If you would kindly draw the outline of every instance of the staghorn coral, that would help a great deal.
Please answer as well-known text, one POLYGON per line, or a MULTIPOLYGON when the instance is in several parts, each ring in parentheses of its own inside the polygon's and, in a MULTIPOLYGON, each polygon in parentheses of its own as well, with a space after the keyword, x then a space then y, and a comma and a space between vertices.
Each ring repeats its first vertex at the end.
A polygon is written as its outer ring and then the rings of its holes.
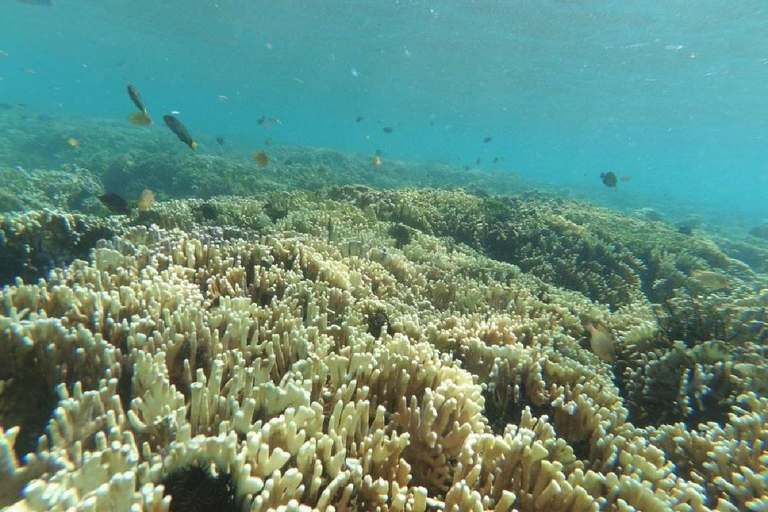
MULTIPOLYGON (((6 417, 0 450, 9 484, 0 484, 5 503, 19 510, 175 510, 192 499, 174 483, 186 471, 217 482, 223 505, 258 511, 363 511, 728 510, 726 502, 746 510, 761 506, 765 499, 765 399, 753 391, 765 368, 753 356, 760 347, 753 339, 733 347, 710 340, 660 344, 654 310, 637 289, 630 305, 594 302, 578 291, 558 287, 506 262, 492 260, 461 243, 437 238, 434 218, 411 227, 407 245, 392 236, 390 220, 370 209, 376 197, 355 202, 308 194, 269 194, 257 199, 177 201, 157 205, 159 226, 143 226, 118 218, 112 239, 97 244, 89 260, 54 269, 46 281, 4 287, 1 299, 0 347, 6 355, 45 348, 56 402, 42 438, 20 449, 15 419, 6 417), (675 402, 683 413, 654 429, 637 420, 637 398, 658 375, 627 371, 620 365, 652 347, 660 350, 659 361, 687 362, 675 402), (590 351, 586 324, 600 325, 614 333, 619 350, 613 365, 590 351), (267 221, 266 204, 288 204, 284 214, 267 221), (201 204, 214 205, 216 216, 202 215, 201 204), (29 453, 22 464, 10 447, 29 453), (717 408, 721 423, 708 422, 717 408)), ((739 289, 736 321, 759 322, 758 301, 739 289)), ((409 203, 415 192, 392 193, 394 205, 409 203)), ((13 357, 10 374, 24 373, 24 357, 13 357)))

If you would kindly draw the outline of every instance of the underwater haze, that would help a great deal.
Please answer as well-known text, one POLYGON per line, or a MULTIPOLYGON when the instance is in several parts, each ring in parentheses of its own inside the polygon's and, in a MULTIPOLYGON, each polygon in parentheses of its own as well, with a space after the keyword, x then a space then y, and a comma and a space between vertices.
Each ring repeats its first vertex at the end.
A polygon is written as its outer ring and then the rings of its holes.
POLYGON ((768 0, 0 0, 0 512, 768 512, 768 0))
POLYGON ((615 206, 641 204, 674 213, 675 206, 710 217, 759 222, 768 217, 765 198, 768 191, 768 95, 764 94, 768 76, 768 9, 762 1, 599 1, 595 0, 423 1, 143 1, 55 0, 51 6, 4 0, 0 8, 0 77, 0 100, 54 115, 125 119, 125 83, 136 84, 156 115, 176 110, 192 132, 224 137, 246 147, 271 135, 280 144, 312 145, 373 154, 379 148, 390 158, 513 170, 532 180, 615 206), (630 174, 633 181, 608 190, 599 180, 600 173, 630 174), (282 124, 266 134, 255 123, 263 115, 279 118, 282 124))

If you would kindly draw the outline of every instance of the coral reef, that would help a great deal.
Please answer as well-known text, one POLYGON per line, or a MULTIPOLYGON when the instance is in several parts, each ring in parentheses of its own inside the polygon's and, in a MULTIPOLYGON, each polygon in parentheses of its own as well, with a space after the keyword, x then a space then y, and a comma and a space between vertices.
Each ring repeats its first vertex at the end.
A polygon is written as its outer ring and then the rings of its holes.
POLYGON ((98 240, 111 237, 120 224, 118 220, 93 217, 50 210, 5 214, 0 217, 0 285, 11 283, 18 277, 26 281, 33 281, 46 276, 51 269, 69 264, 76 258, 86 258, 98 240))
MULTIPOLYGON (((279 190, 318 190, 326 187, 360 183, 379 188, 400 188, 404 186, 465 186, 498 193, 515 193, 531 188, 517 174, 508 169, 502 172, 476 169, 469 172, 460 167, 439 163, 411 163, 386 158, 381 166, 374 168, 370 164, 371 154, 350 154, 326 148, 299 147, 276 145, 267 148, 270 164, 263 168, 252 161, 253 148, 230 143, 222 148, 212 137, 198 136, 199 149, 194 153, 172 141, 173 134, 163 127, 137 127, 124 121, 64 118, 40 121, 29 110, 5 114, 2 118, 3 138, 0 142, 0 161, 11 167, 20 166, 26 169, 61 169, 64 164, 84 169, 103 184, 105 191, 119 194, 129 199, 138 199, 143 189, 150 188, 162 199, 176 199, 192 197, 207 199, 217 195, 246 195, 279 190), (80 142, 73 148, 66 142, 72 136, 80 142)), ((0 194, 0 212, 23 208, 65 207, 61 204, 16 204, 15 194, 0 194)), ((67 204, 69 208, 91 213, 87 205, 67 204)))
POLYGON ((400 192, 377 191, 359 187, 343 187, 329 192, 329 197, 350 202, 373 213, 380 219, 399 223, 436 236, 448 236, 457 242, 466 244, 498 260, 512 263, 550 283, 579 292, 598 302, 609 304, 613 308, 628 305, 644 298, 659 303, 674 296, 676 289, 694 284, 688 275, 695 269, 721 269, 751 280, 754 276, 741 262, 735 261, 704 236, 688 236, 667 225, 626 217, 613 211, 538 193, 510 197, 480 196, 461 191, 411 190, 400 192))
POLYGON ((103 188, 100 180, 88 170, 66 163, 57 170, 27 170, 21 167, 10 168, 0 167, 0 182, 4 184, 0 192, 0 212, 35 210, 45 208, 54 208, 95 214, 100 208, 97 198, 103 188))
MULTIPOLYGON (((138 216, 105 219, 43 212, 5 219, 4 233, 35 232, 62 220, 109 228, 103 240, 54 263, 45 280, 18 280, 0 291, 0 296, 0 470, 0 505, 13 510, 99 510, 164 511, 207 507, 259 511, 540 511, 763 510, 768 503, 768 407, 763 329, 767 286, 703 237, 683 242, 674 228, 544 197, 488 198, 457 191, 378 192, 362 187, 343 187, 324 192, 270 192, 254 197, 164 201, 138 216), (688 271, 717 268, 733 278, 734 287, 713 293, 694 293, 688 271), (591 352, 589 326, 600 326, 602 346, 615 340, 612 361, 591 352)), ((90 229, 77 228, 55 242, 66 246, 90 229)))

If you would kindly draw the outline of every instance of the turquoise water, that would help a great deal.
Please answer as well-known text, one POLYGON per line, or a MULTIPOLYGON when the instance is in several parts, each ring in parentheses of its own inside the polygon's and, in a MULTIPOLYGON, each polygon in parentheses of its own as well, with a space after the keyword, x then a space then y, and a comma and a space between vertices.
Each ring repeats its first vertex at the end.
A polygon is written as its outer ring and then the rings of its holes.
POLYGON ((125 96, 125 83, 135 83, 155 116, 175 109, 193 133, 227 137, 233 144, 252 145, 272 136, 278 144, 302 144, 365 152, 381 149, 391 158, 437 161, 494 168, 493 157, 504 157, 503 167, 544 183, 572 188, 615 203, 638 202, 652 206, 678 204, 690 211, 718 212, 758 223, 767 216, 768 78, 768 10, 763 2, 677 1, 389 1, 163 2, 56 0, 51 8, 5 0, 0 5, 0 48, 7 56, 0 58, 0 101, 24 105, 54 115, 123 119, 131 107, 125 96), (634 177, 617 190, 604 188, 597 176, 609 170, 634 177), (279 118, 283 123, 267 131, 255 122, 263 115, 279 118))
POLYGON ((302 0, 0 0, 0 510, 16 512, 75 510, 367 512, 768 510, 768 153, 768 3, 764 0, 302 0), (127 83, 139 89, 155 124, 132 126, 127 83), (174 113, 193 135, 179 141, 162 120, 174 113), (617 187, 604 186, 602 174, 616 173, 617 187))

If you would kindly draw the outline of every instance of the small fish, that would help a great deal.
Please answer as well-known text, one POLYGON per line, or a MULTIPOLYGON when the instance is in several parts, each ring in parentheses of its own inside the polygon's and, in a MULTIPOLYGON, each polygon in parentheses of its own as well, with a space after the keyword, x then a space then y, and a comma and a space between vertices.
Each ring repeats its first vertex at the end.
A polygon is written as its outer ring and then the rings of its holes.
POLYGON ((382 156, 382 151, 381 149, 377 149, 375 153, 375 155, 380 156, 382 156))
POLYGON ((614 172, 610 172, 606 173, 600 173, 600 177, 605 186, 610 187, 616 187, 618 179, 614 172))
POLYGON ((274 144, 274 140, 270 137, 267 137, 265 140, 265 145, 267 146, 271 146, 274 144))
POLYGON ((749 235, 754 237, 763 239, 768 240, 768 225, 759 225, 754 227, 749 231, 749 235))
POLYGON ((113 213, 126 215, 130 213, 130 209, 126 200, 118 194, 112 193, 108 193, 98 196, 99 201, 106 206, 109 211, 113 213))
POLYGON ((6 52, 2 50, 0 50, 0 58, 9 57, 9 54, 6 52))
POLYGON ((632 176, 633 175, 625 174, 621 176, 620 180, 623 182, 628 182, 632 180, 632 176))
POLYGON ((218 144, 222 146, 225 145, 225 140, 223 137, 219 136, 215 139, 218 144))
POLYGON ((130 98, 139 111, 131 114, 128 118, 131 123, 136 125, 145 126, 151 125, 152 121, 148 113, 148 111, 144 103, 138 90, 131 83, 127 87, 127 91, 130 98))
POLYGON ((35 69, 29 68, 24 68, 21 70, 25 73, 32 75, 37 75, 38 73, 35 69))
POLYGON ((725 289, 729 287, 731 283, 731 279, 728 277, 718 272, 697 269, 692 271, 689 277, 697 283, 702 288, 708 291, 715 291, 725 289))
POLYGON ((381 156, 377 154, 377 155, 374 156, 372 160, 372 165, 377 167, 381 165, 383 161, 381 156))
POLYGON ((130 98, 139 111, 143 111, 147 110, 145 105, 138 90, 131 83, 127 87, 127 92, 130 98))
POLYGON ((606 362, 613 363, 616 358, 616 343, 610 331, 604 326, 596 327, 590 323, 585 326, 590 333, 590 348, 599 358, 606 362))
POLYGON ((389 134, 393 133, 394 129, 388 126, 386 127, 384 127, 383 130, 385 133, 389 134))
POLYGON ((358 124, 359 123, 363 122, 365 118, 362 116, 357 116, 355 120, 358 124))
POLYGON ((192 138, 185 126, 175 117, 172 115, 165 115, 164 118, 165 123, 176 135, 179 139, 181 141, 187 145, 193 150, 197 148, 197 143, 192 138))
POLYGON ((482 161, 482 158, 481 157, 477 157, 476 161, 476 165, 480 165, 482 161))
POLYGON ((214 220, 217 216, 217 210, 214 204, 207 203, 203 203, 195 209, 201 214, 204 219, 209 220, 214 220))
POLYGON ((224 95, 218 95, 218 99, 221 101, 227 101, 229 100, 228 96, 224 95))
POLYGON ((73 137, 69 137, 66 141, 66 142, 69 146, 73 148, 77 148, 79 146, 79 142, 77 139, 73 137))
POLYGON ((17 0, 17 2, 30 5, 51 6, 53 6, 53 1, 51 0, 17 0))
POLYGON ((262 167, 266 167, 269 163, 269 158, 267 154, 263 151, 259 151, 255 153, 254 152, 253 159, 258 165, 262 167))
POLYGON ((492 142, 493 138, 489 136, 490 137, 485 137, 483 141, 484 143, 488 143, 492 142))
POLYGON ((495 164, 499 163, 500 160, 499 157, 494 157, 492 161, 493 164, 495 164))
POLYGON ((206 309, 209 310, 215 309, 220 307, 221 297, 222 296, 217 296, 212 300, 210 304, 206 309))
POLYGON ((272 117, 267 117, 263 115, 257 120, 257 124, 267 129, 271 129, 273 124, 281 125, 283 123, 279 119, 272 117))
POLYGON ((129 115, 128 119, 132 124, 140 126, 148 126, 152 124, 152 120, 145 111, 138 111, 140 112, 135 112, 129 115))
POLYGON ((138 202, 138 211, 144 211, 149 210, 156 201, 156 194, 152 190, 148 189, 143 189, 142 193, 138 202))

